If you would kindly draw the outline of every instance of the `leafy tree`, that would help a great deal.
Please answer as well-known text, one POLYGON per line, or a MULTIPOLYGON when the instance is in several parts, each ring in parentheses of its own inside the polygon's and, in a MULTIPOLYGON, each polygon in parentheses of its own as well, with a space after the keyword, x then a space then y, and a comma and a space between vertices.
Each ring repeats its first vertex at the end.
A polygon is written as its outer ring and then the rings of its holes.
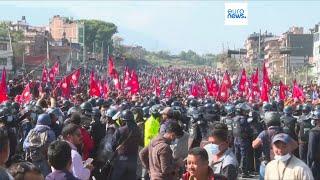
POLYGON ((113 45, 112 36, 119 31, 117 31, 117 27, 115 24, 98 20, 88 20, 82 19, 84 20, 79 20, 80 23, 84 23, 85 29, 85 45, 87 49, 87 51, 92 52, 93 52, 93 46, 95 46, 95 52, 101 52, 102 44, 103 44, 104 51, 105 53, 108 48, 109 45, 109 50, 112 51, 112 43, 113 45))

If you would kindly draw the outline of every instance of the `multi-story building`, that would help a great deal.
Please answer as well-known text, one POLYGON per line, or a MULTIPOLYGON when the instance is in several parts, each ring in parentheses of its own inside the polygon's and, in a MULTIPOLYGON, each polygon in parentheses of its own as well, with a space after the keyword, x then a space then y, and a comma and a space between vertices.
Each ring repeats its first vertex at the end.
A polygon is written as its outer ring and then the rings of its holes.
POLYGON ((274 37, 275 36, 271 33, 266 32, 264 33, 258 33, 254 32, 254 33, 249 35, 245 42, 245 48, 247 51, 246 60, 249 62, 251 63, 249 64, 258 63, 264 59, 264 54, 265 54, 264 50, 264 46, 265 46, 264 42, 266 38, 274 37))
MULTIPOLYGON (((293 72, 294 76, 304 68, 308 71, 310 64, 309 60, 312 59, 313 53, 313 35, 311 34, 305 34, 302 27, 292 27, 285 33, 281 36, 279 40, 280 46, 280 52, 283 64, 285 75, 285 82, 289 75, 289 74, 293 72)), ((294 78, 296 77, 290 77, 292 78, 290 79, 294 78)))
POLYGON ((273 79, 274 77, 275 79, 276 75, 283 79, 283 65, 280 53, 280 46, 279 37, 275 36, 276 37, 269 37, 264 39, 264 51, 265 55, 264 57, 266 64, 267 69, 268 68, 269 73, 273 79))
POLYGON ((60 41, 63 39, 67 39, 69 42, 74 43, 80 43, 80 36, 82 36, 83 32, 83 24, 82 24, 77 21, 73 21, 72 19, 64 17, 59 17, 61 16, 57 15, 50 19, 49 28, 52 38, 56 41, 60 41))
MULTIPOLYGON (((315 69, 314 67, 315 72, 313 72, 316 77, 320 77, 320 41, 319 36, 320 32, 319 31, 319 27, 320 23, 319 23, 315 25, 315 26, 311 31, 313 34, 313 61, 315 65, 315 69)), ((320 83, 320 78, 317 79, 318 83, 319 85, 320 83)))
POLYGON ((0 39, 0 70, 2 70, 4 66, 9 73, 12 72, 13 67, 12 63, 13 57, 13 53, 9 37, 7 36, 2 36, 1 34, 0 39))

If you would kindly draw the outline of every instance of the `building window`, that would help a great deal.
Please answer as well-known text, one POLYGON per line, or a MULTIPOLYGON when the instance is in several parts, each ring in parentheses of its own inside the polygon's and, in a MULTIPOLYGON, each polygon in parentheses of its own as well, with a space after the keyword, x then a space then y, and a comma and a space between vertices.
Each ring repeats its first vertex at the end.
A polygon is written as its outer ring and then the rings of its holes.
POLYGON ((7 58, 0 58, 0 65, 6 66, 7 64, 7 58))
POLYGON ((313 39, 314 37, 314 42, 320 41, 319 40, 319 33, 315 33, 313 39))
POLYGON ((6 51, 7 49, 7 44, 5 43, 0 43, 0 50, 6 51))

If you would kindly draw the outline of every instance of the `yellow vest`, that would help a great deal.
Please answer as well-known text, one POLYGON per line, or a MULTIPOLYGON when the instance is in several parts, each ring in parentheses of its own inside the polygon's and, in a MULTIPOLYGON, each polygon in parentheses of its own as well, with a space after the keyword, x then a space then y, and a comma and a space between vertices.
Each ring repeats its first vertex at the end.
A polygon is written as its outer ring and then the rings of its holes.
POLYGON ((144 133, 144 145, 145 147, 148 146, 151 140, 152 139, 158 135, 160 127, 160 118, 155 118, 155 117, 151 115, 147 121, 145 122, 144 133))

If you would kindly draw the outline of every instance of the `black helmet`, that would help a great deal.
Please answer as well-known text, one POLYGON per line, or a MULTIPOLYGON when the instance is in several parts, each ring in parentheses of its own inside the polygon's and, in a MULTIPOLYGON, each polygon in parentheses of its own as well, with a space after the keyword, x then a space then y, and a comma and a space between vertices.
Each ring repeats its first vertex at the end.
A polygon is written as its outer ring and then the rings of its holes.
POLYGON ((288 115, 292 115, 293 114, 293 110, 292 106, 286 106, 283 111, 284 113, 288 115))
POLYGON ((62 108, 63 107, 67 108, 73 105, 72 104, 69 100, 64 100, 62 104, 62 108))
POLYGON ((80 111, 80 109, 76 107, 73 107, 69 108, 69 109, 67 113, 68 118, 69 117, 74 113, 79 113, 80 111))
POLYGON ((155 116, 159 116, 160 114, 161 109, 161 105, 156 104, 158 105, 153 105, 150 109, 150 114, 154 115, 155 116))
POLYGON ((320 111, 318 110, 316 111, 314 111, 312 119, 316 120, 320 120, 320 111))
POLYGON ((248 104, 244 103, 241 103, 237 104, 235 108, 237 113, 244 115, 249 113, 251 109, 251 108, 248 104))
POLYGON ((93 98, 89 99, 88 102, 93 106, 91 107, 96 107, 96 100, 93 98))
POLYGON ((122 111, 128 109, 130 109, 130 105, 129 102, 125 101, 121 103, 119 107, 120 110, 122 111))
POLYGON ((13 107, 11 108, 13 108, 17 111, 19 111, 20 107, 20 104, 16 102, 13 102, 11 106, 13 107))
POLYGON ((213 104, 215 102, 211 99, 205 99, 203 102, 203 104, 208 104, 209 103, 213 104))
POLYGON ((151 101, 152 101, 156 104, 160 104, 160 101, 158 97, 157 96, 153 96, 151 99, 151 101))
POLYGON ((299 104, 298 106, 297 104, 295 111, 300 112, 303 110, 303 105, 299 104))
POLYGON ((280 124, 280 114, 277 112, 266 112, 264 116, 264 121, 267 126, 267 127, 274 126, 280 126, 281 122, 280 124))
POLYGON ((133 112, 127 109, 127 110, 122 111, 120 117, 121 120, 126 121, 134 121, 134 116, 133 112))
POLYGON ((103 105, 104 103, 104 99, 103 98, 99 98, 97 99, 96 100, 96 106, 100 106, 99 107, 103 105))
POLYGON ((257 103, 256 103, 252 105, 252 109, 255 111, 259 111, 260 107, 261 106, 257 103))
POLYGON ((101 116, 101 112, 100 112, 99 108, 96 107, 92 109, 92 114, 97 117, 100 117, 101 116))
POLYGON ((316 105, 314 108, 314 111, 320 110, 320 105, 316 105))
POLYGON ((195 99, 192 99, 191 101, 190 99, 189 106, 193 107, 197 107, 198 103, 195 99))
POLYGON ((93 108, 92 104, 89 102, 85 102, 80 105, 80 109, 83 111, 92 112, 92 108, 93 108))
POLYGON ((181 105, 179 101, 174 101, 171 103, 171 107, 178 107, 176 106, 180 107, 181 105))
POLYGON ((149 115, 149 111, 150 107, 148 106, 142 108, 144 118, 145 117, 149 117, 150 113, 149 115))
POLYGON ((213 114, 213 104, 210 103, 206 103, 204 106, 204 110, 206 113, 213 114))
POLYGON ((270 103, 267 103, 263 104, 262 108, 263 112, 267 112, 272 111, 272 107, 273 108, 271 104, 270 103))
POLYGON ((117 113, 116 109, 112 108, 110 108, 106 111, 105 115, 107 115, 105 116, 111 118, 117 113))
POLYGON ((303 115, 304 114, 309 114, 311 112, 312 108, 309 104, 304 104, 302 108, 303 115))
POLYGON ((225 108, 226 114, 230 116, 230 115, 234 115, 235 111, 235 109, 234 105, 230 104, 228 105, 226 105, 225 108))

